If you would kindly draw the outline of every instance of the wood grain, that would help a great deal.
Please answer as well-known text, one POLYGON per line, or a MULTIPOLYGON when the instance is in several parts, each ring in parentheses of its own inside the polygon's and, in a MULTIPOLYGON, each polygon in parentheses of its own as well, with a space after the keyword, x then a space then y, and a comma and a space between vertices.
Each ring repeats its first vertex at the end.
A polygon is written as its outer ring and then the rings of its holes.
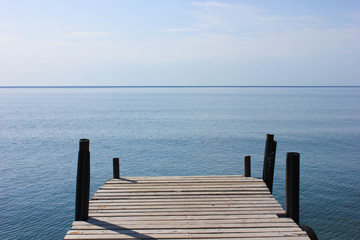
POLYGON ((129 177, 117 179, 109 179, 95 194, 89 203, 89 219, 85 221, 74 221, 71 228, 66 234, 65 239, 203 239, 215 239, 219 240, 234 239, 249 239, 254 240, 259 239, 309 239, 305 232, 301 230, 293 220, 288 218, 279 218, 277 214, 286 213, 270 193, 264 182, 260 179, 235 175, 229 176, 181 176, 159 177, 129 177))

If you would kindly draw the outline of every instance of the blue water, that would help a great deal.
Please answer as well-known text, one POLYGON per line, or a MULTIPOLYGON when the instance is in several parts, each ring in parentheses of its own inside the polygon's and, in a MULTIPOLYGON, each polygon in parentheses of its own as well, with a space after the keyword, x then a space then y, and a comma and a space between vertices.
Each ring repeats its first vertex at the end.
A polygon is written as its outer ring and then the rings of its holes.
POLYGON ((78 144, 79 138, 89 138, 91 155, 91 195, 112 175, 112 157, 121 157, 121 176, 205 175, 210 174, 243 174, 243 156, 252 155, 252 175, 260 177, 262 173, 262 164, 266 133, 273 133, 278 143, 273 194, 284 207, 285 183, 285 164, 286 152, 296 151, 301 153, 301 178, 300 223, 310 225, 321 239, 359 239, 360 232, 360 88, 140 88, 62 89, 0 89, 0 239, 61 239, 70 227, 74 217, 75 185, 78 144))

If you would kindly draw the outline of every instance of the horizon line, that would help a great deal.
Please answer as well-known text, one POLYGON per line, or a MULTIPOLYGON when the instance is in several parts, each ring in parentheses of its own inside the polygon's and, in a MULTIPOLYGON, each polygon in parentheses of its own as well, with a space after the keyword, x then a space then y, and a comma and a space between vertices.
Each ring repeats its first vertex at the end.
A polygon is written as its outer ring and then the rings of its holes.
POLYGON ((81 86, 73 86, 67 85, 61 86, 48 86, 45 85, 41 86, 0 86, 0 88, 342 88, 351 87, 356 88, 360 87, 360 85, 173 85, 175 86, 169 85, 158 85, 150 86, 152 85, 134 86, 126 85, 122 86, 116 85, 108 85, 100 86, 102 85, 90 86, 85 85, 81 86))

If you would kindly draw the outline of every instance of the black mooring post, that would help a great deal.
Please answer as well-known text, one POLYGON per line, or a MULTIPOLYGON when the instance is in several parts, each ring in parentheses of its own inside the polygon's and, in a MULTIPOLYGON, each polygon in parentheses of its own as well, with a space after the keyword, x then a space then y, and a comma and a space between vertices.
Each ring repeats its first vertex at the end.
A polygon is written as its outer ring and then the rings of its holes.
POLYGON ((120 177, 119 162, 119 158, 113 158, 113 178, 115 179, 119 179, 120 177))
POLYGON ((264 158, 263 171, 263 175, 262 179, 266 184, 270 192, 271 194, 272 192, 273 185, 274 169, 275 163, 276 147, 277 143, 274 139, 274 135, 272 134, 267 134, 266 136, 265 149, 264 158))
POLYGON ((90 183, 90 160, 89 143, 89 139, 80 139, 79 146, 78 164, 77 175, 76 201, 75 214, 75 221, 86 221, 88 218, 89 201, 90 183))
POLYGON ((288 217, 292 218, 295 223, 299 224, 299 176, 300 154, 295 152, 289 152, 288 154, 287 152, 286 163, 286 213, 288 217))
POLYGON ((251 175, 251 157, 249 156, 245 156, 244 159, 244 169, 245 177, 250 177, 251 175))

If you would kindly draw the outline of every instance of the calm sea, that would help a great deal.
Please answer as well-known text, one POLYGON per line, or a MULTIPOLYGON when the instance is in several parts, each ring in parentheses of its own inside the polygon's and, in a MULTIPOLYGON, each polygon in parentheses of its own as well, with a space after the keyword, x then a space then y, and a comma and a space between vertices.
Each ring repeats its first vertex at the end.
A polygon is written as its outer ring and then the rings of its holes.
POLYGON ((283 206, 285 197, 285 164, 286 152, 295 151, 301 153, 301 176, 300 223, 313 227, 320 239, 360 239, 360 88, 112 88, 0 89, 0 239, 61 239, 70 227, 74 217, 74 208, 78 142, 80 138, 89 138, 91 155, 91 195, 108 179, 112 177, 112 157, 121 158, 121 176, 203 175, 214 174, 243 174, 243 156, 252 155, 252 176, 261 176, 266 133, 273 133, 278 143, 274 185, 274 195, 283 206))

